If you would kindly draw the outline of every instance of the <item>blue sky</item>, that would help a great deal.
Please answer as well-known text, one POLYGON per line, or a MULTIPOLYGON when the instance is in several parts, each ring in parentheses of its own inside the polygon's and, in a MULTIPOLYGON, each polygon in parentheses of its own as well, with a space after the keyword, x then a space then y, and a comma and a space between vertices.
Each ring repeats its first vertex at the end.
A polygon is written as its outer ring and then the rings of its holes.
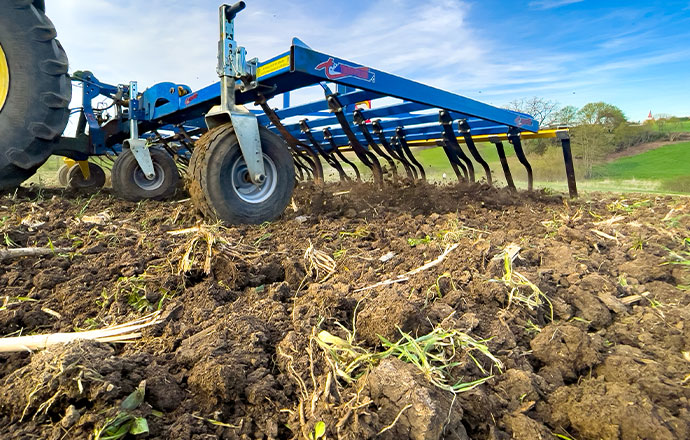
MULTIPOLYGON (((537 96, 576 106, 599 100, 619 106, 631 120, 645 119, 649 111, 690 117, 690 1, 621 1, 569 0, 483 1, 437 0, 432 2, 404 0, 302 1, 248 0, 248 9, 238 18, 236 28, 239 43, 247 47, 250 57, 268 58, 288 49, 292 36, 298 36, 315 49, 445 89, 501 107, 516 99, 537 96)), ((215 81, 218 1, 150 0, 146 2, 131 0, 54 0, 48 3, 48 12, 69 55, 72 69, 90 69, 102 80, 116 84, 138 79, 141 88, 163 81, 185 83, 196 89, 215 81)))

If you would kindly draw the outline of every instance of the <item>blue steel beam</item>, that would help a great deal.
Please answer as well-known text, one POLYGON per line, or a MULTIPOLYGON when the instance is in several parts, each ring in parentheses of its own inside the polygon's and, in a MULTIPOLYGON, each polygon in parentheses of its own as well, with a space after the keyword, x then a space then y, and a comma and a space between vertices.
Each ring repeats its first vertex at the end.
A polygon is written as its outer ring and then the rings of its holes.
POLYGON ((329 81, 348 86, 435 107, 466 114, 523 130, 537 132, 539 128, 538 122, 533 119, 522 114, 498 108, 455 94, 367 67, 299 46, 293 46, 292 71, 301 73, 319 78, 324 81, 329 81))

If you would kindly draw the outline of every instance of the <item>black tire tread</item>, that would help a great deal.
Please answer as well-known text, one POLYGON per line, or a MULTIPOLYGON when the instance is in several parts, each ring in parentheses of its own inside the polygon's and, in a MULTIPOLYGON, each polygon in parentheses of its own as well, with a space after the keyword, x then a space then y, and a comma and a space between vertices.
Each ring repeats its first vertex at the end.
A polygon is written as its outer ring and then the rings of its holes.
MULTIPOLYGON (((221 138, 234 135, 234 129, 230 123, 215 128, 204 134, 196 143, 188 169, 188 176, 190 180, 188 184, 188 190, 195 206, 205 217, 214 220, 221 220, 231 224, 236 221, 242 223, 255 223, 259 218, 250 218, 238 214, 234 219, 224 218, 219 214, 214 206, 212 185, 209 179, 216 179, 220 176, 212 176, 208 169, 216 148, 223 148, 217 141, 221 138)), ((285 152, 290 161, 289 169, 292 175, 284 184, 294 186, 294 165, 289 155, 287 145, 285 145, 285 152)), ((266 136, 274 136, 283 145, 284 141, 266 128, 260 127, 260 131, 265 132, 261 136, 263 142, 266 136)), ((267 214, 267 218, 262 221, 270 221, 275 218, 275 214, 267 214)), ((274 163, 278 168, 278 174, 280 175, 281 162, 274 163)), ((219 200, 215 203, 224 203, 219 200)), ((219 198, 216 193, 215 199, 219 198)))
POLYGON ((41 3, 28 0, 0 0, 2 10, 23 10, 34 23, 28 30, 27 35, 33 40, 33 46, 42 59, 38 66, 37 77, 41 80, 36 82, 47 86, 45 91, 41 92, 38 101, 33 104, 43 106, 41 119, 29 121, 25 127, 17 127, 17 130, 28 130, 27 142, 17 145, 0 144, 0 190, 12 190, 36 172, 52 153, 55 139, 61 135, 68 121, 71 96, 71 81, 68 71, 69 66, 66 54, 56 37, 57 33, 53 24, 41 9, 35 6, 41 3))
POLYGON ((190 181, 188 186, 188 190, 193 203, 204 217, 218 219, 218 215, 210 203, 203 189, 207 186, 207 177, 203 171, 207 165, 206 156, 210 147, 218 137, 227 134, 234 133, 234 128, 229 125, 224 125, 210 130, 203 135, 195 144, 194 149, 188 169, 188 174, 190 181))

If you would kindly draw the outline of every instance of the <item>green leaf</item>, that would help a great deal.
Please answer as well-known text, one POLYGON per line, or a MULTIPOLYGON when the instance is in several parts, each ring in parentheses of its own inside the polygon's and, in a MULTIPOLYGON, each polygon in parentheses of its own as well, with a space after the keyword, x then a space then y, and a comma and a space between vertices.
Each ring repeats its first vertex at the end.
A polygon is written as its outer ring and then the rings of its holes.
POLYGON ((105 432, 106 436, 98 436, 97 439, 102 440, 118 440, 124 438, 129 431, 131 425, 131 421, 130 421, 117 428, 119 429, 113 429, 116 427, 109 427, 105 432))
POLYGON ((142 381, 136 390, 133 392, 121 403, 121 409, 130 411, 135 409, 139 407, 144 400, 146 383, 145 381, 142 381))
POLYGON ((146 419, 142 417, 137 417, 133 422, 129 431, 132 435, 149 434, 149 429, 148 424, 146 419))
POLYGON ((314 429, 314 433, 313 431, 312 436, 313 440, 318 440, 323 437, 325 436, 326 430, 326 426, 325 422, 321 421, 320 421, 315 424, 314 429))

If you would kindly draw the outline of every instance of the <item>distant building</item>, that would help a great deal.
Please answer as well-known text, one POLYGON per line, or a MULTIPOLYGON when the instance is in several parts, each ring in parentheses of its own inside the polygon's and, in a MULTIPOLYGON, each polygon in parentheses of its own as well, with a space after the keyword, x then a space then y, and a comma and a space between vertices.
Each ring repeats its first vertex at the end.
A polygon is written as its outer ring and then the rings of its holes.
POLYGON ((654 121, 655 119, 653 115, 651 110, 650 110, 647 120, 650 121, 654 121))

